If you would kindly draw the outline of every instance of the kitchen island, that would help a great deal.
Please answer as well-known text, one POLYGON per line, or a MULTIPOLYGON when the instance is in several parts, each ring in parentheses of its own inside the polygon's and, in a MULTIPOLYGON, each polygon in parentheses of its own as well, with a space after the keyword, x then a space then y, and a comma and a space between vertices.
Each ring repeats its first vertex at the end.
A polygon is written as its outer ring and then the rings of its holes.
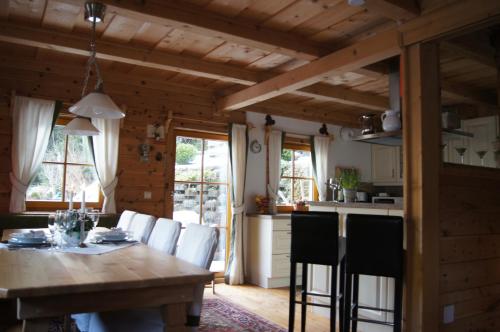
MULTIPOLYGON (((309 210, 314 211, 337 212, 339 215, 340 234, 345 235, 345 222, 347 214, 361 214, 384 215, 399 216, 403 217, 404 213, 402 205, 390 204, 354 203, 320 202, 309 202, 309 210)), ((394 287, 394 280, 386 277, 360 276, 359 291, 359 305, 393 309, 394 287)), ((310 265, 308 271, 308 291, 323 294, 330 294, 330 288, 331 268, 323 265, 310 265)), ((371 319, 392 321, 392 314, 386 313, 381 311, 365 310, 360 309, 359 314, 360 318, 367 318, 371 319)), ((385 332, 392 331, 392 327, 371 324, 367 325, 360 323, 358 326, 361 331, 385 332)), ((313 302, 323 304, 329 304, 329 298, 312 296, 313 302)), ((329 316, 329 309, 325 309, 320 307, 313 307, 313 311, 317 313, 329 316)), ((405 226, 404 239, 404 247, 406 244, 406 228, 405 226)), ((382 241, 391 239, 380 239, 382 241)))

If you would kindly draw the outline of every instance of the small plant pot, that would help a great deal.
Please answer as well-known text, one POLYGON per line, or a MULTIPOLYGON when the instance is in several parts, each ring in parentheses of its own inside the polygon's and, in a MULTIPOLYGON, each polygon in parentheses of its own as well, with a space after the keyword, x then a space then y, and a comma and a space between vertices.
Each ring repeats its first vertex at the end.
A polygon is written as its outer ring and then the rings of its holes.
POLYGON ((351 189, 345 189, 344 187, 343 191, 344 197, 344 202, 347 203, 351 203, 355 202, 356 196, 356 192, 358 191, 351 189))

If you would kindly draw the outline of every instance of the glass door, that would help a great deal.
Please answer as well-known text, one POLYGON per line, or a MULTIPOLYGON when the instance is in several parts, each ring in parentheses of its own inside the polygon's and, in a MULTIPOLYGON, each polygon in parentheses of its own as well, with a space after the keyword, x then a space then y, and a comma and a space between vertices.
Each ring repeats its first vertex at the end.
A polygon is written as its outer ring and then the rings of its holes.
POLYGON ((228 231, 229 203, 229 155, 227 138, 222 135, 215 135, 185 132, 179 132, 176 136, 176 148, 175 177, 173 199, 173 220, 182 222, 183 226, 193 222, 219 228, 220 234, 218 247, 211 267, 211 271, 224 271, 226 259, 226 242, 228 231))

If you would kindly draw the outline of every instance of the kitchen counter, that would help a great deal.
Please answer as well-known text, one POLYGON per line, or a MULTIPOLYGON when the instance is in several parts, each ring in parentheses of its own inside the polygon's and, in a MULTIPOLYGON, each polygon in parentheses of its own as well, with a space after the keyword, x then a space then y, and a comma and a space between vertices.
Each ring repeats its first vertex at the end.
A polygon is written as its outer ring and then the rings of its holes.
POLYGON ((313 207, 323 207, 346 208, 354 208, 371 209, 394 210, 403 210, 403 206, 400 204, 386 204, 376 203, 378 204, 370 203, 364 203, 358 202, 348 203, 328 201, 321 201, 323 202, 315 201, 310 201, 306 203, 313 207))

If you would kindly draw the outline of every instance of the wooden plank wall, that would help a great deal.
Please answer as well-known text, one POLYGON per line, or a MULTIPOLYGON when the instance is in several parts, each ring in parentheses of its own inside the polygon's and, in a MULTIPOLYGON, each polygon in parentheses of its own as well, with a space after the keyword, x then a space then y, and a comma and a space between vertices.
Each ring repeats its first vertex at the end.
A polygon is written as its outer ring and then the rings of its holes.
MULTIPOLYGON (((127 105, 127 115, 123 121, 120 133, 120 138, 118 172, 119 180, 116 193, 117 207, 118 212, 129 209, 159 216, 166 216, 173 211, 168 206, 168 195, 173 189, 173 165, 175 161, 175 138, 172 134, 168 136, 168 140, 158 141, 146 138, 146 125, 158 123, 164 125, 169 110, 173 111, 172 131, 174 126, 186 129, 203 130, 215 132, 226 132, 228 121, 245 122, 245 116, 244 112, 237 112, 229 117, 214 114, 212 105, 208 103, 202 106, 193 96, 194 103, 188 101, 159 103, 160 92, 155 96, 151 90, 150 95, 141 97, 134 96, 128 97, 112 96, 119 105, 127 105), (146 142, 152 145, 149 162, 141 162, 139 156, 139 144, 146 142), (150 191, 152 195, 151 199, 144 199, 144 191, 150 191), (154 159, 158 152, 161 156, 161 160, 154 159)), ((9 115, 9 101, 10 93, 8 89, 0 88, 0 157, 0 213, 8 211, 10 195, 10 185, 8 173, 11 169, 10 155, 11 135, 11 119, 9 115)), ((35 97, 50 99, 57 99, 66 94, 42 84, 37 88, 35 97)), ((21 85, 17 85, 17 91, 19 95, 29 95, 35 91, 32 87, 25 88, 21 85)), ((66 98, 78 99, 78 95, 72 92, 66 98)))
POLYGON ((445 332, 478 331, 500 331, 500 170, 458 165, 445 164, 440 173, 439 207, 440 215, 440 299, 441 308, 452 303, 455 307, 455 321, 450 324, 441 324, 440 330, 445 332))

